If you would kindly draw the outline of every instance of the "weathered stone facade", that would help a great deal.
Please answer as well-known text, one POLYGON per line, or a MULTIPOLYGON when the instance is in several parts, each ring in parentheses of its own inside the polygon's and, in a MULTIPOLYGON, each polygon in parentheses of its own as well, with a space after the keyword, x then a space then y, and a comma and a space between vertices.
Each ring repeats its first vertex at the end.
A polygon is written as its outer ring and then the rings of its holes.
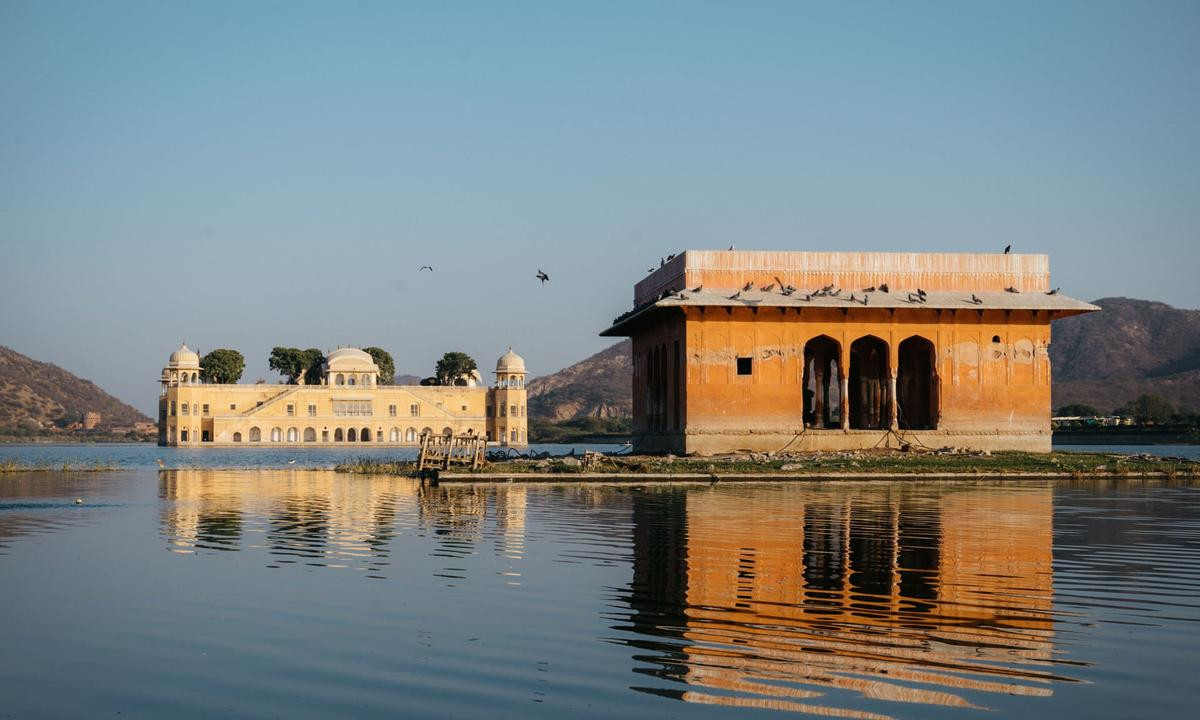
POLYGON ((1050 291, 1047 256, 898 253, 811 253, 686 251, 640 282, 635 289, 635 307, 602 335, 632 337, 634 430, 641 450, 704 454, 735 451, 834 450, 900 445, 1048 451, 1050 447, 1050 323, 1053 318, 1095 310, 1093 306, 1050 291))

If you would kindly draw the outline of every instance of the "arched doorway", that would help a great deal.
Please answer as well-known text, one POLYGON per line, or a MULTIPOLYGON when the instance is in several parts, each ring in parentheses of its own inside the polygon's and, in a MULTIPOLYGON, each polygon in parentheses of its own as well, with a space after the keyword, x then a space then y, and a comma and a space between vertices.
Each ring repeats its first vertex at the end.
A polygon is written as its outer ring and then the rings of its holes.
POLYGON ((841 420, 840 373, 840 344, 828 336, 822 335, 807 341, 804 351, 804 373, 803 382, 804 404, 804 420, 806 427, 825 428, 839 428, 841 420))
POLYGON ((242 434, 239 432, 234 432, 233 435, 233 442, 238 443, 242 442, 242 434))
POLYGON ((344 433, 342 428, 336 428, 334 434, 334 442, 340 442, 344 441, 344 433))
POLYGON ((936 353, 933 343, 921 336, 912 336, 901 342, 898 349, 897 401, 899 425, 904 429, 936 429, 937 417, 938 383, 936 373, 936 353))
POLYGON ((304 430, 303 438, 304 442, 316 442, 316 432, 314 428, 309 427, 304 430))
POLYGON ((348 442, 357 442, 357 432, 355 428, 350 428, 347 432, 346 438, 348 442))
POLYGON ((369 428, 363 427, 360 433, 360 442, 369 442, 371 439, 371 432, 369 428))
POLYGON ((855 429, 883 429, 890 425, 890 410, 888 402, 888 347, 886 342, 874 336, 864 336, 851 344, 849 371, 849 392, 850 426, 855 429))
POLYGON ((249 429, 249 442, 261 442, 261 430, 258 426, 254 426, 249 429))
POLYGON ((286 438, 287 436, 287 442, 291 443, 295 443, 299 441, 299 432, 296 428, 292 427, 287 429, 286 438))

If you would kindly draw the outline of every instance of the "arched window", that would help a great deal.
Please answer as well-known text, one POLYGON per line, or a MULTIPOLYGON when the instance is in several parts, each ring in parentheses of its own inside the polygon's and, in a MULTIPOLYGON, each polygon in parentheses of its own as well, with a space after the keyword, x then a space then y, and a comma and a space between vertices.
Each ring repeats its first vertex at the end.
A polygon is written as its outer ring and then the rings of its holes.
POLYGON ((806 426, 818 428, 840 428, 841 411, 840 382, 840 344, 828 336, 822 335, 807 341, 804 350, 803 401, 803 413, 806 426))
POLYGON ((343 373, 338 373, 335 379, 335 383, 337 386, 341 386, 345 384, 345 379, 343 373))
POLYGON ((369 428, 363 427, 360 433, 360 442, 369 442, 371 439, 371 432, 369 428))
POLYGON ((442 429, 442 435, 448 437, 453 435, 453 429, 447 426, 442 429))
POLYGON ((850 426, 856 429, 882 429, 890 425, 890 413, 888 367, 888 345, 882 339, 872 336, 865 336, 853 342, 851 346, 849 369, 849 390, 850 426))
POLYGON ((192 372, 191 381, 195 384, 198 380, 198 375, 196 372, 192 372))
POLYGON ((409 427, 405 432, 405 442, 410 443, 415 443, 417 439, 417 434, 415 428, 409 427))
POLYGON ((242 434, 239 432, 234 432, 233 435, 233 442, 238 443, 242 442, 242 434))
POLYGON ((249 429, 249 441, 253 443, 254 442, 261 442, 261 431, 259 427, 254 426, 249 429))
POLYGON ((271 429, 270 434, 270 442, 277 443, 282 441, 283 435, 282 430, 277 427, 271 429))
POLYGON ((350 428, 347 432, 346 438, 347 442, 357 442, 357 432, 355 428, 350 428))
POLYGON ((344 434, 342 428, 337 428, 334 433, 334 442, 340 442, 344 441, 344 434))
POLYGON ((188 375, 186 372, 182 374, 180 381, 185 384, 188 383, 188 375))
POLYGON ((347 379, 347 384, 350 386, 354 386, 356 383, 355 377, 351 374, 347 379))
POLYGON ((299 433, 296 428, 292 427, 287 429, 287 441, 290 443, 294 443, 299 441, 299 433))
POLYGON ((309 427, 304 430, 303 437, 304 442, 316 442, 316 433, 315 428, 309 427))
POLYGON ((398 443, 400 440, 400 432, 398 428, 391 428, 389 434, 388 442, 394 443, 398 443))
POLYGON ((367 386, 371 386, 371 379, 369 374, 364 373, 361 377, 361 384, 367 386))
POLYGON ((928 340, 919 336, 912 336, 902 341, 899 346, 897 382, 897 412, 900 427, 906 429, 936 429, 938 390, 936 371, 936 357, 934 345, 928 340))
POLYGON ((421 435, 424 435, 428 434, 432 435, 434 433, 433 432, 432 428, 428 427, 424 427, 421 431, 421 435))

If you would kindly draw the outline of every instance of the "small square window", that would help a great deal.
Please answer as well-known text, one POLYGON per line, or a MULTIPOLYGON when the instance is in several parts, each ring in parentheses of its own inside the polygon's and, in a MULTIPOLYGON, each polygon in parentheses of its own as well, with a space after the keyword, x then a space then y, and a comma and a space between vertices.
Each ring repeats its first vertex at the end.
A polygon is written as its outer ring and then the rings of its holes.
POLYGON ((737 374, 748 376, 752 374, 752 357, 738 357, 736 361, 737 363, 737 374))
POLYGON ((203 414, 205 416, 209 415, 210 411, 210 409, 209 404, 203 404, 202 408, 203 414))
POLYGON ((232 411, 236 411, 236 404, 230 404, 229 409, 232 411))
POLYGON ((309 417, 315 417, 317 414, 317 406, 314 404, 309 404, 307 409, 309 417))
POLYGON ((397 414, 397 406, 393 404, 388 406, 389 416, 395 417, 397 414))
POLYGON ((294 405, 290 404, 289 403, 286 407, 286 413, 288 417, 294 416, 294 405))

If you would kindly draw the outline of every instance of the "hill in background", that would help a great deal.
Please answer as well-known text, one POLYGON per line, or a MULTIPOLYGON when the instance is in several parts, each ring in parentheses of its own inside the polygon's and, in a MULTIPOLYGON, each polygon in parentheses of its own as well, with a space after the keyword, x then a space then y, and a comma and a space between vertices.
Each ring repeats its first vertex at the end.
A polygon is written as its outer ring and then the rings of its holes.
MULTIPOLYGON (((1159 394, 1178 408, 1200 409, 1200 311, 1174 308, 1164 303, 1124 298, 1107 298, 1095 301, 1102 311, 1054 321, 1050 352, 1053 368, 1053 407, 1082 402, 1106 413, 1144 394, 1159 394)), ((627 339, 554 374, 533 379, 529 384, 530 417, 547 423, 588 418, 627 418, 631 416, 631 343, 627 339)))
POLYGON ((1160 302, 1114 297, 1094 301, 1103 310, 1054 322, 1050 352, 1053 369, 1053 402, 1055 408, 1074 403, 1091 404, 1102 412, 1108 412, 1143 394, 1159 394, 1177 408, 1200 409, 1200 311, 1175 308, 1160 302))
POLYGON ((632 414, 632 380, 631 341, 625 340, 553 374, 531 380, 527 387, 530 417, 537 420, 553 422, 584 418, 619 419, 629 418, 632 414))
POLYGON ((85 412, 97 412, 102 416, 98 430, 103 431, 118 427, 128 428, 137 423, 153 422, 138 410, 108 394, 94 384, 52 364, 35 360, 4 346, 0 346, 0 433, 23 432, 35 432, 42 429, 60 428, 82 420, 85 412))

